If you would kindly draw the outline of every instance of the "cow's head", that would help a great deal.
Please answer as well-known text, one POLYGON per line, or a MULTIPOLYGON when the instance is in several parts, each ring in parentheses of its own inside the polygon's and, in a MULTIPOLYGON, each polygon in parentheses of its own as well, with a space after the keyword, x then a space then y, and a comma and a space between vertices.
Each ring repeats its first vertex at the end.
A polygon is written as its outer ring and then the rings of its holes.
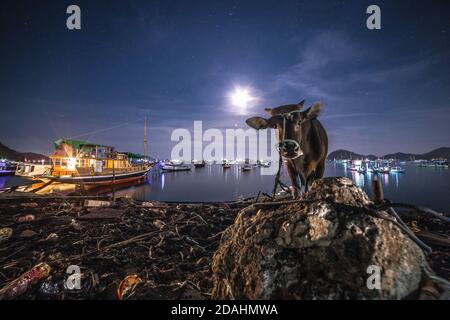
POLYGON ((302 140, 301 128, 302 124, 306 121, 314 119, 319 115, 321 108, 321 103, 316 103, 305 111, 300 111, 303 106, 305 101, 304 100, 297 104, 285 105, 274 108, 266 108, 265 110, 271 117, 267 119, 260 117, 253 117, 246 120, 246 123, 251 127, 257 130, 269 128, 277 129, 279 141, 278 147, 282 156, 289 159, 294 159, 304 154, 301 148, 301 138, 302 140))

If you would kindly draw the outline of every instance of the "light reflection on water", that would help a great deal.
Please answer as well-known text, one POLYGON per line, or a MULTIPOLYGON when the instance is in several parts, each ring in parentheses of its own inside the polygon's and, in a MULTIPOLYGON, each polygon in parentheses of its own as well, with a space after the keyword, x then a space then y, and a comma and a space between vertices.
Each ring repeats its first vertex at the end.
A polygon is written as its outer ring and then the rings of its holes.
MULTIPOLYGON (((274 182, 274 176, 262 176, 259 168, 255 168, 249 172, 243 172, 239 166, 235 165, 225 170, 219 165, 207 166, 203 168, 193 168, 192 171, 164 173, 150 172, 145 184, 130 187, 116 192, 117 195, 125 195, 140 200, 183 201, 189 202, 200 201, 233 201, 240 197, 247 197, 256 196, 259 191, 271 193, 274 182)), ((449 192, 450 188, 450 169, 428 167, 421 168, 413 164, 406 164, 406 173, 390 174, 382 174, 381 179, 384 190, 385 197, 395 202, 406 202, 429 207, 442 212, 449 212, 450 204, 449 192)), ((348 170, 346 165, 328 162, 326 166, 325 176, 345 176, 353 180, 356 185, 371 195, 371 173, 363 174, 348 170)), ((0 186, 8 187, 18 177, 0 177, 0 186)), ((282 181, 289 184, 287 173, 283 171, 282 181)))

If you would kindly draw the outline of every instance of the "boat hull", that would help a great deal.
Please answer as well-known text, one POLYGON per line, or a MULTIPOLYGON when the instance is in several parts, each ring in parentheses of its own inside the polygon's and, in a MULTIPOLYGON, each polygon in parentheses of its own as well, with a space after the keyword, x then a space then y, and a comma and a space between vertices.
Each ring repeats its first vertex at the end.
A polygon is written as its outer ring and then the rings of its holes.
POLYGON ((54 181, 62 183, 77 184, 89 186, 96 186, 113 185, 126 183, 140 180, 144 179, 150 169, 149 169, 139 171, 126 173, 121 173, 113 175, 82 176, 64 177, 65 176, 57 177, 53 178, 54 181))

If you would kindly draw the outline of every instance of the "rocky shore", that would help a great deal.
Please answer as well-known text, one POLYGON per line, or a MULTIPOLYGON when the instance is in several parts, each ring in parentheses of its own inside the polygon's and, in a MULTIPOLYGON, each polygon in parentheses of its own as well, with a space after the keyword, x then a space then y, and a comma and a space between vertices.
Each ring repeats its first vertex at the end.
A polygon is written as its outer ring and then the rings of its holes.
POLYGON ((130 199, 119 199, 114 202, 104 199, 25 197, 0 197, 0 299, 231 299, 235 298, 256 299, 278 298, 295 299, 372 299, 443 298, 446 293, 446 280, 450 279, 450 246, 446 245, 450 231, 448 224, 436 218, 406 212, 401 215, 413 231, 433 248, 434 252, 426 257, 419 247, 388 221, 371 216, 366 208, 372 204, 367 195, 345 178, 319 180, 300 201, 274 204, 266 196, 234 203, 213 203, 181 204, 154 202, 136 202, 130 199), (380 290, 368 290, 366 284, 368 265, 379 265, 387 279, 380 290))

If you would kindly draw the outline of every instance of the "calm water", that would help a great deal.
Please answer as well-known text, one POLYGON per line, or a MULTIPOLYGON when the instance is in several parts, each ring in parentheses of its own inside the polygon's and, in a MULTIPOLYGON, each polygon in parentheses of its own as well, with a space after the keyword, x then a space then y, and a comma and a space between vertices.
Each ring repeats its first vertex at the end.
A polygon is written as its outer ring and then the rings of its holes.
MULTIPOLYGON (((231 201, 241 197, 249 197, 257 195, 259 191, 271 193, 274 181, 274 176, 262 176, 258 167, 249 172, 243 172, 238 165, 224 171, 220 165, 212 165, 186 172, 150 173, 145 184, 130 187, 117 191, 117 195, 126 195, 139 200, 184 201, 188 202, 199 201, 231 201)), ((446 213, 450 212, 450 170, 439 168, 420 168, 413 164, 406 164, 406 173, 382 175, 385 196, 392 201, 401 202, 407 202, 425 206, 446 213)), ((325 176, 345 176, 350 178, 360 187, 370 194, 371 174, 362 175, 356 172, 348 171, 344 165, 331 163, 327 163, 325 176)), ((0 189, 19 182, 18 177, 0 177, 0 189)), ((287 174, 283 171, 283 181, 288 182, 287 174)))
MULTIPOLYGON (((246 197, 255 196, 260 191, 271 193, 274 182, 274 176, 262 176, 258 167, 249 172, 243 172, 238 165, 224 171, 220 165, 212 165, 185 172, 151 173, 146 184, 119 191, 118 194, 127 195, 140 200, 185 201, 217 201, 234 200, 240 197, 246 197)), ((406 173, 382 175, 385 197, 395 202, 407 202, 425 206, 444 212, 450 212, 450 170, 438 168, 420 168, 413 164, 406 164, 406 173)), ((330 163, 326 166, 325 176, 345 176, 350 178, 360 187, 370 194, 371 182, 371 174, 364 175, 346 170, 345 166, 341 164, 330 163)), ((283 171, 283 181, 288 182, 287 174, 283 171)))

